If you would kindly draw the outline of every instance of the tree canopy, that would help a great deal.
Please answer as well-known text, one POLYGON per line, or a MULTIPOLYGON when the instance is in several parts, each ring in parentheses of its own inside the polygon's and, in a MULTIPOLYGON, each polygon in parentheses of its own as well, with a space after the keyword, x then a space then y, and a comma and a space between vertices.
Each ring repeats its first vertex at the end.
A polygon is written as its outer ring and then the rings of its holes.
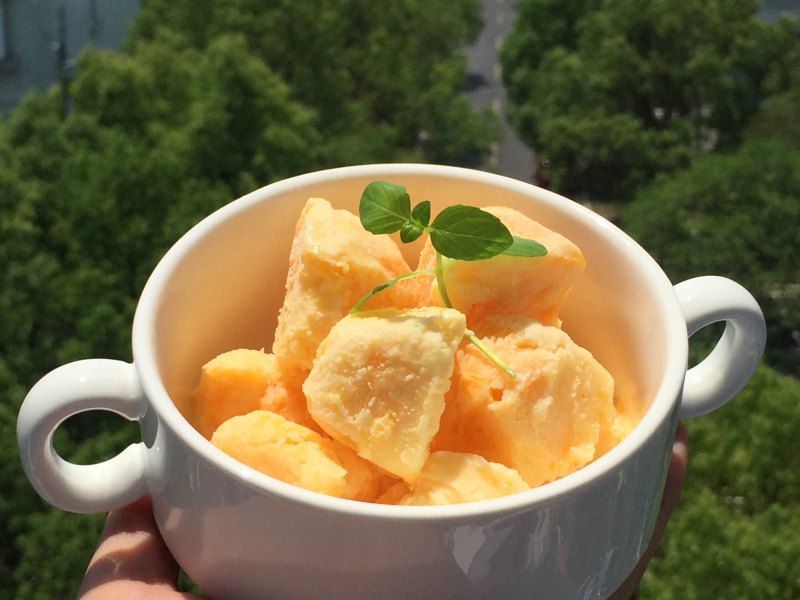
POLYGON ((485 115, 475 115, 470 109, 466 98, 459 93, 465 74, 465 58, 460 52, 480 30, 480 3, 476 0, 405 0, 389 3, 378 3, 367 0, 284 0, 266 3, 249 0, 230 0, 226 2, 196 2, 189 0, 152 0, 144 4, 133 29, 129 45, 133 48, 157 37, 160 29, 167 28, 191 48, 203 50, 219 36, 234 32, 241 34, 250 53, 268 65, 292 90, 293 97, 316 112, 315 123, 321 134, 316 149, 325 165, 423 159, 429 162, 462 163, 468 159, 477 164, 486 156, 495 123, 485 115))
POLYGON ((549 162, 552 185, 563 194, 608 202, 628 200, 635 190, 658 174, 687 166, 694 155, 714 149, 731 149, 739 143, 744 125, 757 111, 768 90, 775 94, 774 86, 791 64, 788 51, 798 44, 798 27, 792 19, 770 24, 758 18, 756 0, 693 0, 677 3, 667 0, 588 0, 563 3, 556 0, 522 0, 519 17, 502 50, 502 65, 510 102, 510 116, 520 136, 549 162))
POLYGON ((800 85, 768 100, 749 130, 747 141, 734 151, 705 155, 686 170, 658 177, 652 184, 639 190, 631 202, 621 208, 620 218, 623 228, 640 241, 662 266, 673 281, 710 273, 727 276, 739 282, 755 295, 765 315, 769 335, 764 358, 772 365, 795 376, 800 376, 800 268, 795 252, 800 245, 800 134, 791 126, 800 119, 800 103, 786 102, 797 95, 800 85), (779 133, 775 123, 785 117, 787 126, 779 133))

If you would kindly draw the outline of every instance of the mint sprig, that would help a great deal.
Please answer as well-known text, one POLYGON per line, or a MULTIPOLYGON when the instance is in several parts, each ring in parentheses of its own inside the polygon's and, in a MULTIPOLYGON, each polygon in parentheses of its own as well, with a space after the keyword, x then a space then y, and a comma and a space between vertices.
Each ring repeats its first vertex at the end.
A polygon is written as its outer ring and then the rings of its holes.
MULTIPOLYGON (((487 259, 502 254, 520 257, 540 257, 546 255, 547 249, 537 241, 513 236, 499 218, 477 207, 459 204, 446 207, 430 222, 431 202, 425 199, 412 207, 409 193, 403 186, 384 181, 374 181, 366 186, 359 203, 359 217, 363 227, 372 234, 390 234, 399 232, 402 243, 409 243, 416 240, 424 233, 428 233, 433 247, 436 252, 436 269, 415 270, 391 279, 375 287, 358 301, 350 311, 351 315, 357 313, 369 298, 401 280, 425 274, 435 274, 443 305, 452 308, 444 280, 445 259, 474 261, 487 259)), ((511 378, 517 377, 514 371, 506 365, 471 331, 467 330, 466 337, 511 378)))
POLYGON ((444 257, 460 260, 483 260, 502 254, 527 257, 537 257, 546 255, 546 248, 538 242, 513 236, 499 218, 484 210, 473 206, 459 204, 446 207, 430 223, 430 201, 424 200, 412 208, 409 194, 403 186, 383 181, 374 181, 366 186, 359 204, 359 215, 363 228, 375 234, 391 234, 399 231, 403 243, 413 242, 424 233, 428 233, 435 250, 444 257))

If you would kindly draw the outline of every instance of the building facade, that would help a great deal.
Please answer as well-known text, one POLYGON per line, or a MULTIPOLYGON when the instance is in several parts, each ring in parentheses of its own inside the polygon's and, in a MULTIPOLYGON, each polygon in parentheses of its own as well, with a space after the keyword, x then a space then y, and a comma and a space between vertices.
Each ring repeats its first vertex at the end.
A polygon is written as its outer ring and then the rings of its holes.
POLYGON ((141 0, 0 0, 0 115, 5 115, 31 90, 41 91, 70 79, 77 55, 87 46, 102 48, 119 48, 124 41, 130 23, 138 11, 141 0))

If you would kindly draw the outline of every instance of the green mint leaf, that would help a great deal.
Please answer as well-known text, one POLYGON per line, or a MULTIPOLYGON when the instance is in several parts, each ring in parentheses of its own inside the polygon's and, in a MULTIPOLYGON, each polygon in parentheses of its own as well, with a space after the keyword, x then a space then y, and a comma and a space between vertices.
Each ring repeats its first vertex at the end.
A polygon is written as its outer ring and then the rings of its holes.
POLYGON ((430 221, 430 201, 425 200, 416 205, 411 212, 411 220, 406 222, 401 226, 400 231, 401 242, 409 243, 414 241, 420 237, 424 232, 430 221))
POLYGON ((436 251, 449 258, 464 260, 480 260, 492 257, 502 253, 513 244, 513 237, 503 223, 495 216, 476 207, 461 205, 454 205, 446 208, 439 213, 428 228, 432 244, 436 251))
POLYGON ((422 201, 414 207, 411 214, 413 220, 423 227, 427 227, 430 222, 431 203, 427 200, 422 201))
POLYGON ((522 257, 539 257, 547 255, 547 248, 537 241, 513 236, 513 243, 502 253, 506 255, 522 257))
POLYGON ((415 222, 407 221, 400 227, 400 238, 403 243, 409 243, 414 241, 420 237, 425 230, 424 228, 415 222))
POLYGON ((393 233, 401 229, 402 225, 411 220, 410 196, 404 187, 384 181, 374 181, 366 186, 359 203, 359 216, 363 227, 368 231, 375 234, 384 234, 393 233))

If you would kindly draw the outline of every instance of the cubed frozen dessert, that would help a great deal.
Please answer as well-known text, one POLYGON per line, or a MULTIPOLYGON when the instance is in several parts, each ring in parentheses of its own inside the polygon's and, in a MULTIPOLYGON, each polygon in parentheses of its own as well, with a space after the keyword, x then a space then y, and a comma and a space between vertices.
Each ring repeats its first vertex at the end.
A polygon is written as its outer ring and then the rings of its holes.
POLYGON ((303 386, 309 412, 326 433, 353 449, 361 456, 390 473, 407 481, 414 481, 429 455, 429 445, 438 428, 454 365, 454 354, 464 335, 465 319, 463 314, 453 309, 427 307, 414 309, 383 309, 347 316, 336 324, 322 343, 310 373, 303 386))
POLYGON ((639 422, 631 403, 616 398, 613 378, 595 358, 561 329, 560 308, 586 265, 580 249, 569 240, 516 210, 500 207, 485 208, 503 222, 514 236, 540 242, 548 252, 539 257, 501 255, 485 260, 444 260, 443 275, 451 305, 445 308, 433 270, 441 266, 429 239, 424 242, 418 268, 427 272, 409 274, 410 269, 393 237, 368 233, 355 213, 334 209, 327 200, 310 197, 302 210, 292 240, 284 302, 278 316, 272 351, 238 349, 219 355, 207 363, 183 413, 203 435, 233 458, 275 478, 317 492, 348 499, 402 505, 435 505, 480 501, 520 492, 569 475, 612 449, 639 422))
MULTIPOLYGON (((289 258, 285 301, 280 311, 272 350, 286 370, 295 370, 305 374, 310 370, 318 345, 336 322, 346 315, 351 307, 364 295, 377 285, 410 270, 396 243, 387 235, 372 235, 362 227, 358 217, 348 211, 335 209, 325 199, 311 198, 307 202, 298 221, 289 258)), ((370 299, 364 308, 376 308, 389 306, 406 307, 413 306, 416 300, 406 285, 396 285, 370 299)))
MULTIPOLYGON (((469 326, 473 327, 487 316, 497 314, 527 316, 549 325, 560 325, 559 310, 570 289, 585 268, 585 260, 579 248, 568 239, 515 210, 502 207, 491 207, 484 209, 499 218, 513 235, 537 241, 545 246, 547 254, 541 257, 524 257, 501 255, 485 260, 471 261, 452 261, 445 267, 444 278, 448 295, 453 307, 465 313, 469 326)), ((429 276, 418 303, 422 305, 442 303, 435 277, 429 276)), ((419 269, 435 268, 435 253, 429 239, 425 244, 420 256, 419 269)), ((421 283, 417 283, 417 288, 422 289, 421 283)))
POLYGON ((218 426, 231 417, 247 413, 256 409, 269 409, 313 429, 319 429, 308 414, 304 397, 301 390, 302 380, 296 377, 288 376, 281 370, 274 355, 252 349, 237 349, 223 353, 209 361, 202 367, 199 383, 192 393, 190 421, 199 432, 209 439, 218 426))
POLYGON ((458 351, 453 389, 449 393, 440 431, 433 445, 434 450, 448 450, 474 453, 517 470, 528 485, 532 487, 557 479, 582 467, 594 459, 601 432, 601 423, 614 423, 614 383, 612 377, 587 350, 575 344, 568 335, 557 327, 544 325, 530 318, 499 316, 485 319, 476 331, 486 345, 516 372, 516 378, 509 377, 472 345, 465 345, 458 351))
POLYGON ((249 467, 280 480, 309 490, 342 498, 369 501, 374 500, 378 490, 378 471, 355 454, 352 450, 337 442, 269 411, 257 410, 246 414, 233 417, 222 424, 212 436, 211 442, 232 457, 249 467))
POLYGON ((439 451, 430 455, 416 480, 411 484, 401 482, 388 489, 377 501, 381 503, 408 505, 437 505, 470 502, 494 498, 520 492, 529 489, 526 483, 515 470, 500 464, 491 462, 476 454, 439 451))

